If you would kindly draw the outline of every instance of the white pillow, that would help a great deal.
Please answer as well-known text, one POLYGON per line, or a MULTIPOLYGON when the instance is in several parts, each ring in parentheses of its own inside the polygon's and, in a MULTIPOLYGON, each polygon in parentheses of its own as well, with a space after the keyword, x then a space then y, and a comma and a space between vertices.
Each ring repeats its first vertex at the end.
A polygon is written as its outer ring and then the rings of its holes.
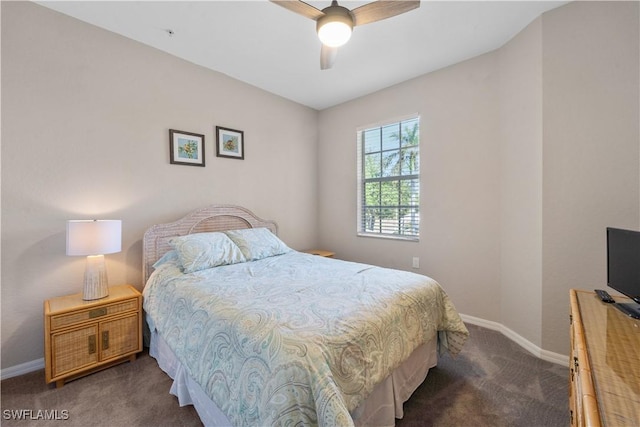
POLYGON ((252 228, 245 229, 226 231, 226 235, 239 247, 247 261, 259 260, 264 258, 283 254, 292 250, 267 228, 252 228))
POLYGON ((222 265, 232 264, 246 261, 241 251, 224 233, 216 232, 211 232, 207 233, 200 233, 170 238, 169 243, 176 251, 183 268, 183 273, 189 273, 222 265))

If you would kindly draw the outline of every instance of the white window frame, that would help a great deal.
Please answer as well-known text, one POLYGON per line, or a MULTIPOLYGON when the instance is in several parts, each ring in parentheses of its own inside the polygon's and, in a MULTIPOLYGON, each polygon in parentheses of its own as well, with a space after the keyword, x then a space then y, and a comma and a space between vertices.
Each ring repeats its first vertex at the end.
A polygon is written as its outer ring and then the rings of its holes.
MULTIPOLYGON (((364 131, 379 128, 409 120, 418 120, 419 133, 422 127, 422 122, 419 114, 415 113, 384 121, 363 126, 358 127, 356 131, 357 161, 357 235, 361 237, 370 237, 386 239, 410 241, 419 242, 421 223, 421 200, 418 201, 418 235, 412 235, 394 234, 378 232, 370 232, 364 231, 363 223, 364 193, 364 183, 365 179, 364 172, 364 144, 362 136, 364 131)), ((417 176, 419 188, 421 185, 420 167, 417 176)), ((422 145, 420 140, 417 146, 420 152, 422 145)))

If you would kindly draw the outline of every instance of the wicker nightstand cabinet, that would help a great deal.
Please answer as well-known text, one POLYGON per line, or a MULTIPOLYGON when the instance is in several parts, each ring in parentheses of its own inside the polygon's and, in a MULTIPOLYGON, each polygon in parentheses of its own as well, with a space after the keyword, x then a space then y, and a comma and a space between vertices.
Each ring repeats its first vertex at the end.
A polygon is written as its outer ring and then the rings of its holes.
POLYGON ((309 249, 311 250, 306 250, 303 252, 307 253, 324 257, 334 258, 335 252, 317 249, 309 249))
POLYGON ((109 287, 109 296, 99 300, 87 301, 82 300, 82 293, 50 299, 44 302, 45 354, 45 374, 47 384, 55 381, 58 388, 66 382, 128 360, 134 361, 137 353, 142 350, 142 296, 136 289, 129 285, 109 287))

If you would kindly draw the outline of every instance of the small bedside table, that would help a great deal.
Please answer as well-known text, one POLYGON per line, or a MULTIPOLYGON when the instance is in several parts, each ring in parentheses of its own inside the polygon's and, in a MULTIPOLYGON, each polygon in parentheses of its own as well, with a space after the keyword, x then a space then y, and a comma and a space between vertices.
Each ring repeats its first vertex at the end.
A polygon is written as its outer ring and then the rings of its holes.
POLYGON ((142 295, 131 285, 109 286, 109 296, 98 300, 84 301, 81 293, 51 299, 44 302, 45 356, 45 375, 47 383, 56 382, 56 387, 62 387, 66 381, 72 380, 126 361, 134 361, 138 352, 142 351, 142 295))
POLYGON ((324 257, 334 258, 335 252, 317 249, 309 249, 311 250, 306 250, 303 252, 307 253, 324 257))

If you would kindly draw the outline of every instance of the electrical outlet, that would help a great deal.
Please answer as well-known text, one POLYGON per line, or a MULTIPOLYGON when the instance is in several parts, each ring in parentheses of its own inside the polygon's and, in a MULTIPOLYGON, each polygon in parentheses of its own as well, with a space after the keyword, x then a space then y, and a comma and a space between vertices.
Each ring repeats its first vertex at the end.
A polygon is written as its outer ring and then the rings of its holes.
POLYGON ((418 269, 419 267, 419 257, 413 257, 412 262, 412 266, 414 269, 418 269))

